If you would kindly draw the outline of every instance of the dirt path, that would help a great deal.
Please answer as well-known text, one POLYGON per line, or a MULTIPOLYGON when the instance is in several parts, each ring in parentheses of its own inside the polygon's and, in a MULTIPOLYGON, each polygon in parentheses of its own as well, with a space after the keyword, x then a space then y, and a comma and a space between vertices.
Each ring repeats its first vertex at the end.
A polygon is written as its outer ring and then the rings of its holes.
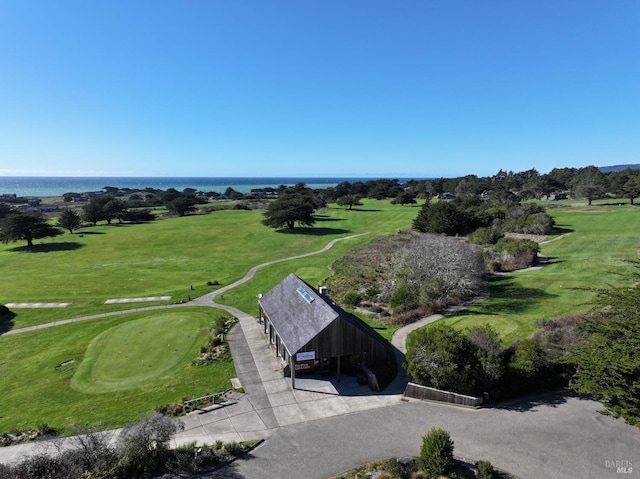
POLYGON ((369 234, 369 232, 357 234, 332 240, 321 249, 311 252, 285 258, 274 260, 260 264, 251 268, 242 278, 235 282, 210 293, 204 295, 185 303, 168 305, 152 306, 98 314, 85 316, 10 330, 0 334, 1 335, 7 335, 18 334, 26 332, 58 326, 66 324, 137 312, 165 309, 189 306, 204 306, 220 308, 228 311, 235 315, 240 311, 229 306, 214 303, 214 298, 252 279, 257 271, 260 269, 274 264, 306 257, 319 254, 329 250, 339 241, 350 239, 369 234))

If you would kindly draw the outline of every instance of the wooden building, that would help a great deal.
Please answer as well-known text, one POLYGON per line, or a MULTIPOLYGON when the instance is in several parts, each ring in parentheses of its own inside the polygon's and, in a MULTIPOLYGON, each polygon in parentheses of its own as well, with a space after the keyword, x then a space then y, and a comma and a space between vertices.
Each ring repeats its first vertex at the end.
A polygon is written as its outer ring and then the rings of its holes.
POLYGON ((275 354, 283 359, 283 371, 286 376, 291 375, 294 389, 296 375, 319 370, 323 372, 335 372, 339 379, 341 373, 356 375, 366 379, 372 388, 378 388, 374 370, 382 368, 395 371, 395 362, 393 348, 372 329, 358 318, 346 312, 326 296, 326 292, 318 291, 295 275, 291 274, 259 299, 260 315, 264 333, 275 350, 275 354))

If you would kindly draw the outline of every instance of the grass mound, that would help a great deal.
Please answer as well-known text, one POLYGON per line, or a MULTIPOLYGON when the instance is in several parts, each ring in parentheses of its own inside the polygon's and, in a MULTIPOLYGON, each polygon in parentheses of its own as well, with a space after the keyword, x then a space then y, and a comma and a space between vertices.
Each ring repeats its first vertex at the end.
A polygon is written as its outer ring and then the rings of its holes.
POLYGON ((71 380, 71 386, 80 392, 93 394, 138 388, 147 381, 163 374, 167 374, 185 359, 190 360, 195 342, 198 337, 191 322, 173 312, 162 314, 155 313, 140 319, 116 326, 96 336, 90 343, 83 359, 71 380))
POLYGON ((196 397, 228 389, 231 378, 236 376, 231 356, 227 353, 206 366, 195 367, 191 364, 210 335, 211 324, 218 318, 229 316, 226 312, 206 307, 183 307, 169 310, 139 312, 54 327, 16 335, 0 336, 0 392, 0 431, 27 430, 45 422, 63 434, 71 432, 78 423, 111 428, 139 420, 161 405, 178 402, 185 397, 196 397), (157 363, 153 368, 139 366, 144 363, 130 359, 135 355, 138 359, 151 357, 154 347, 161 357, 152 361, 157 363), (82 368, 91 373, 87 377, 77 371, 82 368), (117 348, 122 341, 128 342, 126 347, 117 348), (124 362, 121 356, 130 355, 124 362), (166 344, 172 344, 170 353, 166 344))

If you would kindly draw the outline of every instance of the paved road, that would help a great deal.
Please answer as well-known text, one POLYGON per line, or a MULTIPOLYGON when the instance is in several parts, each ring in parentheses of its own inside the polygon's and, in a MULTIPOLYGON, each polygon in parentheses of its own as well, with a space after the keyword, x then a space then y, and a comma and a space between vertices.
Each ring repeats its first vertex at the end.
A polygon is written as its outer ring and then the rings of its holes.
POLYGON ((556 479, 640 477, 640 435, 637 429, 596 412, 600 407, 599 403, 571 396, 554 395, 540 400, 525 401, 500 408, 475 410, 424 402, 409 402, 365 412, 349 414, 282 428, 247 457, 210 476, 211 478, 278 479, 327 479, 366 462, 392 457, 407 457, 418 454, 422 436, 433 427, 440 427, 450 432, 457 456, 473 460, 488 459, 497 467, 511 471, 521 478, 552 478, 556 479), (633 473, 620 475, 607 461, 632 461, 633 473))

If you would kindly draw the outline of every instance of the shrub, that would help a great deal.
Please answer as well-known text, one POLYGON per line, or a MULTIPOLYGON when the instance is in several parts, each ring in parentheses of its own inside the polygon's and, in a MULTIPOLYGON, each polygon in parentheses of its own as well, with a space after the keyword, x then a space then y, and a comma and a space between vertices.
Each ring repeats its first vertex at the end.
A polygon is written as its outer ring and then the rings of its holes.
POLYGON ((225 444, 224 447, 225 452, 229 454, 231 456, 238 456, 242 453, 244 449, 242 444, 234 441, 225 444))
POLYGON ((121 434, 118 450, 121 458, 119 465, 123 474, 129 477, 142 477, 150 475, 161 469, 168 457, 169 443, 171 438, 180 428, 179 424, 173 419, 157 412, 125 428, 121 434))
POLYGON ((418 329, 410 335, 407 342, 406 365, 407 372, 420 384, 464 394, 476 394, 478 387, 474 373, 481 368, 477 353, 477 348, 463 332, 458 331, 447 325, 439 324, 431 327, 418 329))
POLYGON ((448 432, 439 428, 433 428, 428 434, 423 437, 423 441, 418 461, 419 468, 428 474, 436 477, 448 474, 455 469, 456 463, 453 456, 454 444, 448 432))
POLYGON ((495 250, 498 251, 504 252, 512 256, 517 257, 523 255, 532 255, 534 258, 538 251, 538 244, 533 241, 525 239, 507 238, 502 238, 496 243, 495 250))
POLYGON ((485 254, 485 261, 492 265, 492 269, 496 271, 500 270, 507 271, 519 269, 527 267, 533 264, 537 256, 538 248, 538 244, 530 240, 524 239, 508 238, 506 237, 499 240, 493 248, 485 254))
POLYGON ((395 479, 401 479, 408 478, 410 472, 409 468, 402 463, 397 460, 397 458, 392 458, 386 462, 385 467, 386 473, 389 474, 389 477, 395 479))
POLYGON ((343 302, 348 306, 355 306, 359 305, 362 299, 361 295, 356 291, 351 290, 346 293, 343 297, 343 302))
POLYGON ((476 244, 483 245, 494 244, 498 242, 498 241, 505 236, 499 228, 491 227, 481 227, 476 230, 468 236, 469 242, 476 244))
POLYGON ((478 479, 496 479, 496 473, 491 463, 485 460, 480 460, 482 461, 478 461, 476 465, 478 470, 478 479))
POLYGON ((405 284, 401 284, 394 292, 389 299, 389 306, 394 309, 394 312, 400 313, 415 308, 418 304, 418 295, 414 292, 405 284))
POLYGON ((210 279, 206 284, 209 286, 216 286, 220 285, 220 282, 216 280, 211 281, 210 279))

